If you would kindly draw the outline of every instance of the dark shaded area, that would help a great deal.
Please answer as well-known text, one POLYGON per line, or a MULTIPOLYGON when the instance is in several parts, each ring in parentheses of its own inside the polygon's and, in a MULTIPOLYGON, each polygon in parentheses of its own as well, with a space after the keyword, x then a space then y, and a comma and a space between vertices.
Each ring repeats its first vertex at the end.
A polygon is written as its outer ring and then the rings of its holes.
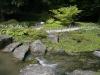
POLYGON ((0 49, 2 49, 6 46, 13 42, 13 38, 11 37, 1 35, 0 38, 0 49))
POLYGON ((82 1, 78 0, 1 0, 0 3, 0 21, 3 21, 11 19, 15 19, 19 21, 28 20, 26 21, 31 20, 39 20, 43 19, 42 20, 45 18, 46 19, 49 15, 48 11, 51 9, 53 9, 65 6, 77 5, 77 7, 81 10, 83 11, 77 16, 77 18, 78 20, 83 21, 87 21, 98 22, 96 21, 100 20, 100 13, 99 15, 100 9, 100 0, 80 0, 82 1))

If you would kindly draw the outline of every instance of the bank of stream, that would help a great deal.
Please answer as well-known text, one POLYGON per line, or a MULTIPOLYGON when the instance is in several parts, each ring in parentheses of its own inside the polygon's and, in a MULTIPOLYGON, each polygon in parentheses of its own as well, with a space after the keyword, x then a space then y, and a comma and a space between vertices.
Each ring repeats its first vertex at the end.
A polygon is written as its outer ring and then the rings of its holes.
MULTIPOLYGON (((79 69, 84 70, 88 70, 93 71, 97 73, 99 73, 95 75, 100 75, 99 70, 100 72, 100 58, 98 58, 94 56, 93 56, 92 52, 81 52, 83 53, 79 53, 76 55, 77 54, 73 55, 69 55, 66 53, 50 53, 49 55, 49 53, 45 56, 44 57, 44 58, 53 63, 57 63, 58 64, 58 68, 57 68, 59 72, 60 73, 62 74, 60 75, 67 75, 65 74, 71 72, 75 70, 81 70, 79 69)), ((15 59, 12 55, 8 53, 4 53, 0 52, 0 75, 19 75, 20 69, 24 66, 28 64, 30 63, 28 62, 29 63, 25 62, 20 62, 15 59)))

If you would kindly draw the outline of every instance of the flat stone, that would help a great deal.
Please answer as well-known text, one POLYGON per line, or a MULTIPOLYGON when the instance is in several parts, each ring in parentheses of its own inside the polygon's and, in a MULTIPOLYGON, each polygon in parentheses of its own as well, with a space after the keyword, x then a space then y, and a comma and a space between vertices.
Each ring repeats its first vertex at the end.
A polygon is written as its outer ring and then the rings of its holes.
POLYGON ((13 38, 10 36, 4 35, 0 35, 0 49, 2 49, 9 44, 13 42, 13 38))
POLYGON ((30 44, 30 49, 32 54, 36 56, 45 54, 46 50, 46 46, 39 40, 37 40, 33 42, 30 44))
POLYGON ((48 37, 52 42, 57 43, 59 42, 59 36, 56 34, 50 33, 49 32, 48 37))
POLYGON ((14 43, 12 43, 5 47, 2 51, 5 52, 12 52, 18 47, 22 45, 22 43, 16 42, 14 43))
POLYGON ((95 75, 95 72, 86 70, 75 70, 71 73, 65 74, 68 75, 95 75))
POLYGON ((57 75, 59 74, 56 74, 56 70, 49 67, 45 67, 41 65, 35 64, 31 64, 25 67, 25 68, 20 71, 20 75, 57 75))
POLYGON ((29 50, 29 45, 25 44, 26 45, 22 45, 15 49, 13 53, 13 56, 17 58, 19 60, 24 60, 25 55, 29 50))

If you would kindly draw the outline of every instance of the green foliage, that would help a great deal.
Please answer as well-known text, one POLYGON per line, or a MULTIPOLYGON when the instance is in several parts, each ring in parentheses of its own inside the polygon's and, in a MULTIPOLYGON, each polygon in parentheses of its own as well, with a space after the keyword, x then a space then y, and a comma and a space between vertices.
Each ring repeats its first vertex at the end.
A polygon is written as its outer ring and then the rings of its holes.
POLYGON ((38 39, 43 39, 47 37, 47 35, 45 31, 41 30, 37 30, 30 28, 3 28, 5 29, 0 29, 0 34, 10 35, 14 37, 16 40, 17 41, 24 41, 22 42, 32 41, 38 39))
POLYGON ((54 17, 64 25, 67 25, 72 22, 77 14, 81 12, 82 11, 78 10, 79 9, 75 6, 72 6, 68 7, 62 7, 57 9, 51 10, 50 10, 54 15, 54 17))
POLYGON ((56 29, 63 28, 63 26, 62 26, 60 21, 55 21, 55 19, 51 18, 52 19, 48 19, 45 24, 44 27, 44 29, 56 29))
POLYGON ((17 20, 13 19, 6 21, 0 23, 0 28, 4 28, 7 27, 5 28, 10 27, 8 28, 13 27, 14 28, 15 27, 19 28, 26 27, 34 26, 34 23, 36 22, 32 21, 26 21, 18 22, 17 20))

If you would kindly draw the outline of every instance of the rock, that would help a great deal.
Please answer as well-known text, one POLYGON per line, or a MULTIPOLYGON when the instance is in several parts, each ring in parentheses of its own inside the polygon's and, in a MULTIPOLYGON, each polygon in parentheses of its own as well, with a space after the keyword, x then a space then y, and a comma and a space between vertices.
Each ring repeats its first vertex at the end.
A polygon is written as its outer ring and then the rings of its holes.
POLYGON ((56 34, 50 34, 52 33, 48 34, 48 37, 52 42, 57 43, 59 42, 59 36, 56 34))
POLYGON ((71 73, 67 73, 66 75, 95 75, 95 72, 86 70, 85 71, 81 70, 75 70, 71 73))
POLYGON ((31 61, 35 58, 34 57, 30 52, 29 50, 29 54, 28 52, 26 55, 25 61, 31 61))
POLYGON ((48 67, 55 68, 57 67, 57 64, 55 64, 48 62, 45 58, 41 57, 37 57, 35 58, 39 63, 40 65, 48 67))
POLYGON ((25 55, 29 50, 29 45, 25 44, 26 45, 22 45, 15 49, 13 53, 14 57, 15 57, 19 60, 24 60, 25 59, 25 55))
POLYGON ((18 47, 22 45, 22 43, 16 42, 14 43, 12 43, 5 47, 2 51, 5 52, 12 52, 18 47))
POLYGON ((27 66, 23 69, 20 71, 20 75, 57 75, 59 74, 56 74, 56 70, 49 67, 46 67, 45 65, 45 67, 41 65, 36 64, 32 64, 28 66, 27 66))
POLYGON ((93 54, 94 55, 98 57, 100 57, 100 51, 94 51, 93 54))
POLYGON ((30 44, 30 49, 33 55, 37 56, 40 55, 44 55, 46 51, 46 47, 40 40, 36 40, 36 41, 30 44))
POLYGON ((0 49, 2 49, 9 44, 13 42, 13 38, 10 36, 4 35, 0 35, 0 49))

